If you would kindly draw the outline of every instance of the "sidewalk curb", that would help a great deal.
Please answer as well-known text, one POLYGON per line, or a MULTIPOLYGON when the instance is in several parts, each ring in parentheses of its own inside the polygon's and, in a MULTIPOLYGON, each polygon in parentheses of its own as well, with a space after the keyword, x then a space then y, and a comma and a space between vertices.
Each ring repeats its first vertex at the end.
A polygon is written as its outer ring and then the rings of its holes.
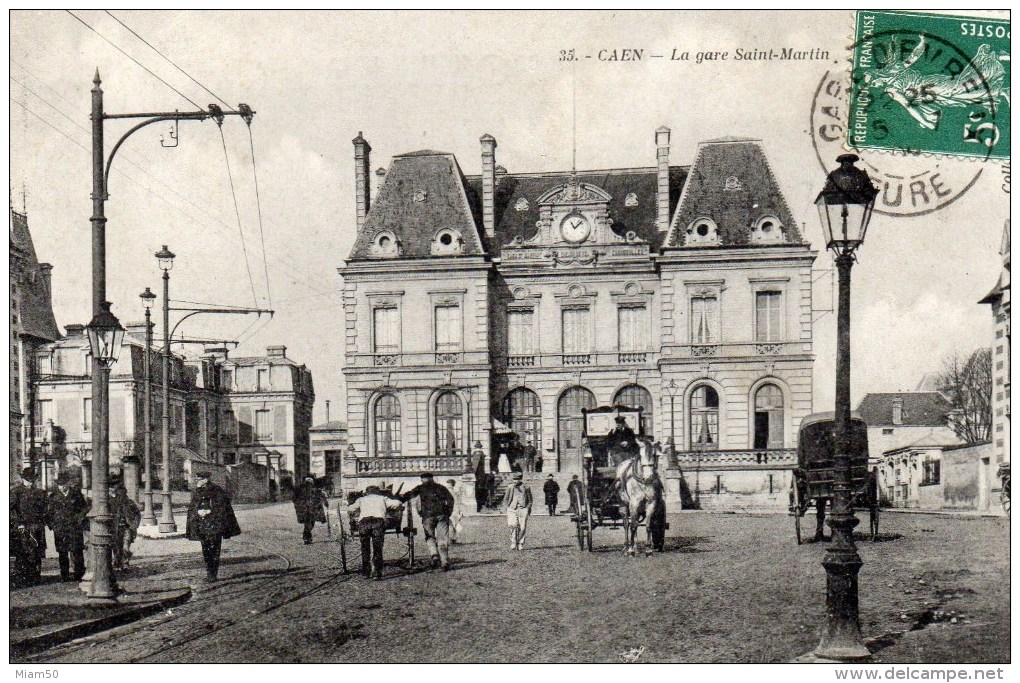
POLYGON ((157 601, 140 603, 135 605, 109 609, 109 613, 94 619, 79 621, 20 639, 12 633, 9 649, 11 658, 32 654, 84 637, 92 635, 146 618, 187 602, 192 596, 192 588, 182 588, 171 591, 167 596, 157 601))

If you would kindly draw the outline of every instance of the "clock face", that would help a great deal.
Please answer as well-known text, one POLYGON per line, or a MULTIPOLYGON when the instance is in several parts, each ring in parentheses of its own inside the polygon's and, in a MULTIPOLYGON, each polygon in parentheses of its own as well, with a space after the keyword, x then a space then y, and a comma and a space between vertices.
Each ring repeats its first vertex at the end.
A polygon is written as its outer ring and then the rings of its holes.
POLYGON ((587 238, 590 232, 590 225, 587 219, 580 215, 576 214, 569 214, 561 223, 560 227, 563 238, 568 241, 576 243, 582 241, 587 238))

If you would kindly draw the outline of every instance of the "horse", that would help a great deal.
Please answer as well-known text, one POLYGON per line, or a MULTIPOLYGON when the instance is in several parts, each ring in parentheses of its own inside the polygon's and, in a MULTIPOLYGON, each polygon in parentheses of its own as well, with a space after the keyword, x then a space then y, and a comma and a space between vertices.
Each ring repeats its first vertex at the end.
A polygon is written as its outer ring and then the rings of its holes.
POLYGON ((632 557, 637 555, 637 529, 642 520, 646 520, 647 541, 645 548, 645 556, 651 555, 654 546, 652 521, 663 504, 661 483, 657 475, 657 460, 662 447, 646 437, 638 437, 638 454, 625 460, 619 464, 616 471, 619 495, 621 502, 621 515, 624 521, 625 539, 625 554, 632 557))

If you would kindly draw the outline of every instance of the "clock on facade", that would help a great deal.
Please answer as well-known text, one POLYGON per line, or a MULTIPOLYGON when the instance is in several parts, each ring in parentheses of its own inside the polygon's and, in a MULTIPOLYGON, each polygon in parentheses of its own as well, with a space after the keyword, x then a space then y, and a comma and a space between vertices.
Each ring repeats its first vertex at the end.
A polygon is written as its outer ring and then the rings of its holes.
POLYGON ((566 241, 577 243, 581 242, 587 238, 590 232, 590 224, 584 216, 572 213, 565 217, 561 223, 560 230, 563 237, 566 241))

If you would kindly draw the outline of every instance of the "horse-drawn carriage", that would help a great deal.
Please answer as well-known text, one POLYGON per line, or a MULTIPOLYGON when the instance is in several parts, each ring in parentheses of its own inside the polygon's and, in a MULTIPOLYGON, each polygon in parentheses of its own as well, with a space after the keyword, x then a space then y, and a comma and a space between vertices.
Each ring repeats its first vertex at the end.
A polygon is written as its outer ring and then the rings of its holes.
MULTIPOLYGON (((329 523, 331 535, 339 542, 341 564, 344 575, 348 573, 348 542, 357 542, 356 552, 361 553, 360 541, 361 537, 358 527, 356 514, 348 512, 347 506, 365 494, 364 490, 347 493, 346 502, 338 502, 335 519, 331 510, 329 523)), ((405 503, 397 509, 387 510, 385 534, 404 536, 406 540, 406 568, 408 572, 413 570, 415 561, 414 550, 414 542, 417 531, 414 525, 411 506, 405 503)), ((395 496, 391 485, 381 490, 382 495, 395 496)))
MULTIPOLYGON (((821 540, 824 536, 825 507, 833 498, 835 450, 834 416, 832 412, 809 414, 801 423, 798 442, 798 461, 791 484, 789 513, 794 517, 797 543, 801 544, 801 520, 810 505, 815 504, 817 521, 815 540, 821 540)), ((854 508, 868 508, 870 534, 873 541, 877 539, 879 519, 879 501, 876 475, 868 469, 868 450, 867 425, 857 413, 852 413, 851 420, 850 457, 851 463, 851 501, 854 508)))
MULTIPOLYGON (((593 551, 592 532, 599 527, 619 527, 625 530, 625 549, 628 554, 636 554, 636 530, 643 523, 647 526, 649 547, 662 551, 666 529, 663 487, 657 473, 657 446, 644 434, 640 408, 613 406, 583 410, 583 435, 587 448, 584 456, 580 486, 572 486, 567 490, 571 498, 572 520, 575 524, 579 549, 593 551)), ((646 547, 646 554, 652 551, 646 547)))

